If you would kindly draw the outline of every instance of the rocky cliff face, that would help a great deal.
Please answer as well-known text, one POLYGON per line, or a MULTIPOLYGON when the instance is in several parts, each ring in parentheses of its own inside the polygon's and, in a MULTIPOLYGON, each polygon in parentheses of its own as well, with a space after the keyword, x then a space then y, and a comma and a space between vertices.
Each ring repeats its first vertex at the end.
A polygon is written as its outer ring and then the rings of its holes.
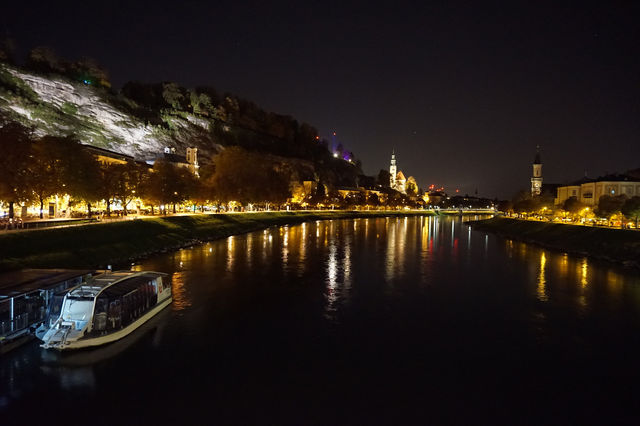
POLYGON ((93 86, 90 81, 76 81, 58 75, 40 75, 0 62, 0 127, 4 122, 15 121, 34 129, 35 135, 71 136, 83 143, 129 155, 141 160, 156 159, 167 147, 174 148, 176 153, 184 155, 187 147, 198 147, 200 163, 205 162, 225 146, 240 146, 248 150, 277 156, 293 170, 297 180, 320 179, 325 183, 337 186, 355 186, 359 168, 344 158, 334 158, 324 141, 319 141, 315 129, 306 124, 300 125, 294 118, 265 112, 248 103, 242 108, 232 99, 226 98, 216 111, 225 111, 223 119, 212 114, 197 114, 192 106, 177 108, 168 103, 140 104, 125 95, 112 92, 107 89, 93 86))
POLYGON ((0 114, 7 120, 14 120, 33 128, 38 135, 73 136, 85 144, 97 146, 141 158, 153 158, 167 147, 174 147, 179 152, 183 152, 187 146, 197 146, 206 153, 214 152, 217 148, 210 133, 210 124, 209 120, 188 114, 174 115, 166 114, 163 118, 165 126, 146 124, 126 110, 127 100, 120 99, 122 107, 115 106, 111 95, 103 89, 95 88, 87 84, 66 80, 60 77, 48 77, 37 75, 0 63, 0 114))

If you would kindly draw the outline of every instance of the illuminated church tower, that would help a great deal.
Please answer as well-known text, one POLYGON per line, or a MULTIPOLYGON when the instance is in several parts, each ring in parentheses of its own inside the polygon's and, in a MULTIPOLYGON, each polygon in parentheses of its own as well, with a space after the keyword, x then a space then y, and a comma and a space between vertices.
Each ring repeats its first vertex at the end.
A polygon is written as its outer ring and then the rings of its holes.
POLYGON ((535 196, 541 194, 542 181, 543 181, 542 174, 542 164, 540 154, 540 148, 538 144, 536 154, 533 165, 533 175, 531 179, 531 194, 535 196))
POLYGON ((393 189, 397 188, 396 187, 397 168, 395 154, 395 150, 392 151, 392 152, 390 168, 389 172, 390 174, 390 187, 393 189))

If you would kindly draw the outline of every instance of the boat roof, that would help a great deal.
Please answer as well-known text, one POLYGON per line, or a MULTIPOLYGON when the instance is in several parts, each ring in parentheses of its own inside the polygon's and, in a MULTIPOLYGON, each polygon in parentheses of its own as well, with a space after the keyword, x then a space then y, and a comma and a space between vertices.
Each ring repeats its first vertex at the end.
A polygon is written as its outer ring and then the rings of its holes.
POLYGON ((56 269, 24 269, 0 274, 0 299, 8 297, 12 297, 33 291, 52 288, 67 280, 82 276, 90 275, 96 272, 93 270, 56 269))
POLYGON ((94 298, 100 294, 105 294, 108 296, 113 297, 128 293, 138 287, 140 283, 151 278, 155 278, 159 276, 166 276, 167 274, 159 272, 149 271, 118 271, 114 272, 108 272, 98 275, 86 283, 79 286, 67 294, 71 297, 90 298, 94 298), (123 285, 114 286, 115 284, 125 282, 123 285))

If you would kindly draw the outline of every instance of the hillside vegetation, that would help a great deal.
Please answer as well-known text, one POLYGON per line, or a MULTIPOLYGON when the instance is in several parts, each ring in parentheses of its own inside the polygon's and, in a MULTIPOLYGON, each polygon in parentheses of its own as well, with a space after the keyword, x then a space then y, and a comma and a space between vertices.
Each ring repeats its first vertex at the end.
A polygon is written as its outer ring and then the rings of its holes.
POLYGON ((343 186, 354 186, 361 169, 353 154, 340 145, 331 148, 311 124, 297 122, 295 118, 263 110, 252 102, 227 93, 221 93, 209 86, 186 88, 172 82, 147 83, 129 82, 119 90, 111 89, 107 72, 90 60, 68 62, 58 58, 44 47, 32 50, 23 67, 0 61, 0 123, 16 122, 33 129, 38 136, 48 135, 73 138, 83 143, 133 156, 141 160, 154 159, 168 147, 183 155, 187 147, 198 147, 200 160, 204 163, 226 146, 239 146, 245 149, 289 159, 299 167, 312 170, 311 176, 328 184, 343 186))

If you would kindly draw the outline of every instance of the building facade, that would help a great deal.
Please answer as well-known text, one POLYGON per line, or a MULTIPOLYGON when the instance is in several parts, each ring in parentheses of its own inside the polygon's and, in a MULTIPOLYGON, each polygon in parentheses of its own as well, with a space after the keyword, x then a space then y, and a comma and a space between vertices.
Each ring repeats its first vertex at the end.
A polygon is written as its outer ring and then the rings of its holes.
POLYGON ((392 151, 392 153, 390 167, 389 171, 390 175, 390 186, 392 189, 396 189, 397 167, 395 155, 395 151, 392 151))
MULTIPOLYGON (((390 173, 390 188, 391 188, 406 195, 407 183, 407 179, 402 171, 397 171, 397 161, 395 155, 395 151, 392 152, 390 167, 389 171, 390 173)), ((411 177, 413 183, 417 186, 417 184, 414 179, 411 177)))
POLYGON ((619 195, 624 195, 628 197, 640 196, 640 179, 624 174, 620 175, 609 175, 601 177, 597 179, 589 179, 585 178, 579 181, 563 186, 557 187, 557 195, 555 201, 555 205, 562 205, 565 201, 571 197, 576 197, 577 200, 588 206, 596 206, 601 196, 606 195, 616 196, 619 195))
POLYGON ((392 189, 394 189, 402 193, 406 193, 406 182, 407 180, 404 175, 402 171, 399 171, 396 176, 396 186, 392 189))

